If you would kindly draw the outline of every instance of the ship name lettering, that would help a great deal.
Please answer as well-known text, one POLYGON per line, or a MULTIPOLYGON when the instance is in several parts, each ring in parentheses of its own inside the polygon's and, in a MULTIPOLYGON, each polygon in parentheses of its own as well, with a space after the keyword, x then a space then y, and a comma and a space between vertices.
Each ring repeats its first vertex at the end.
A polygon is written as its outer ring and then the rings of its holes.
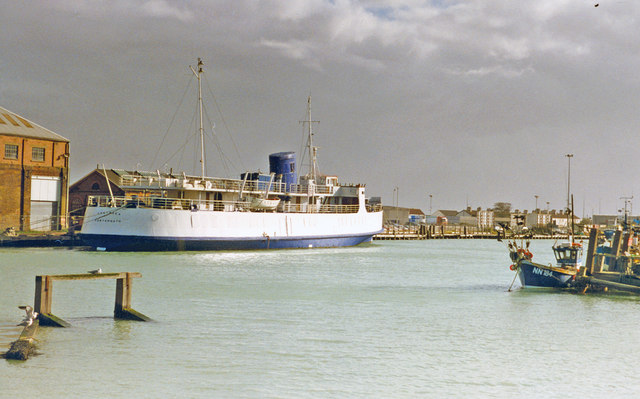
POLYGON ((535 268, 532 271, 532 273, 541 275, 546 277, 547 276, 553 276, 553 272, 548 270, 544 270, 537 267, 533 267, 535 268))

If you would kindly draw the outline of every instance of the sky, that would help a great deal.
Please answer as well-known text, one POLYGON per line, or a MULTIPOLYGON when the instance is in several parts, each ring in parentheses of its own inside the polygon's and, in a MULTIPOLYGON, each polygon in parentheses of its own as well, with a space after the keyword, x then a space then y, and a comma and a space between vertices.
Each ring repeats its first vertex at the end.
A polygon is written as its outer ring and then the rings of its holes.
MULTIPOLYGON (((567 202, 569 168, 576 215, 616 214, 628 199, 638 193, 640 106, 640 1, 540 0, 533 2, 507 0, 429 1, 407 0, 269 0, 193 1, 151 0, 40 0, 24 1, 0 0, 0 105, 71 140, 70 176, 73 183, 100 164, 110 168, 183 171, 200 174, 197 132, 197 84, 190 69, 200 56, 204 63, 203 86, 208 175, 237 178, 244 170, 268 171, 268 154, 294 150, 302 160, 307 99, 311 95, 311 111, 319 166, 321 173, 338 176, 341 183, 365 183, 368 196, 380 196, 385 204, 429 210, 492 207, 495 202, 510 202, 513 209, 563 209, 567 202)), ((636 197, 626 203, 632 211, 636 197)))

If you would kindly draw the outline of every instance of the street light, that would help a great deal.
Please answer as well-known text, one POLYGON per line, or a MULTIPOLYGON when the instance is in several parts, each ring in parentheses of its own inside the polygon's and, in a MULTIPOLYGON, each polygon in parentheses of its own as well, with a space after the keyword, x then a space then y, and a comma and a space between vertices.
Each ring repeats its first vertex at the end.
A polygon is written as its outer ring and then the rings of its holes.
POLYGON ((398 208, 399 198, 399 188, 396 186, 394 189, 395 210, 396 216, 396 224, 399 224, 398 208))
POLYGON ((575 155, 571 154, 566 154, 566 156, 568 159, 568 180, 567 199, 567 209, 569 212, 571 208, 570 203, 570 184, 571 166, 570 168, 571 162, 571 158, 575 155))
POLYGON ((539 195, 534 195, 534 196, 536 200, 535 207, 536 212, 538 208, 538 201, 539 195))
POLYGON ((433 195, 429 194, 429 215, 433 214, 432 213, 432 199, 433 195))

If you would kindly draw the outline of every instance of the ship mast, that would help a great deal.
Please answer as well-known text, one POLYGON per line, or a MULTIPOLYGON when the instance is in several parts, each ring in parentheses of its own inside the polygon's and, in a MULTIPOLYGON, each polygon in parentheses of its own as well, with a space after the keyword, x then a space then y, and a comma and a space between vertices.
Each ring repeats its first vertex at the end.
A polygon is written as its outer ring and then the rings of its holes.
POLYGON ((199 129, 201 145, 201 156, 200 160, 201 166, 201 176, 204 181, 205 175, 205 170, 204 147, 204 139, 203 116, 202 91, 201 90, 201 75, 203 72, 203 63, 201 59, 202 58, 198 58, 197 71, 192 67, 190 65, 189 67, 196 77, 198 81, 198 95, 199 117, 199 129))
POLYGON ((309 95, 307 106, 307 120, 302 123, 307 123, 308 133, 308 148, 310 164, 310 170, 308 176, 310 178, 315 182, 317 178, 317 147, 313 146, 313 136, 312 123, 319 123, 319 121, 311 121, 311 109, 310 104, 311 98, 309 95))

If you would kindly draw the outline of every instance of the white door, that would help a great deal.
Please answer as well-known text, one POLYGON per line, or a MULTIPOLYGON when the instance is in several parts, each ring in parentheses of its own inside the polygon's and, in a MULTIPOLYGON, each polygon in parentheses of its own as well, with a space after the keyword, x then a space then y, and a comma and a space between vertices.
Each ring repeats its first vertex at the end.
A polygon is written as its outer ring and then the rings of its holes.
POLYGON ((41 176, 33 176, 31 180, 31 209, 30 230, 48 231, 58 226, 58 216, 57 212, 61 194, 61 186, 59 177, 41 176))

